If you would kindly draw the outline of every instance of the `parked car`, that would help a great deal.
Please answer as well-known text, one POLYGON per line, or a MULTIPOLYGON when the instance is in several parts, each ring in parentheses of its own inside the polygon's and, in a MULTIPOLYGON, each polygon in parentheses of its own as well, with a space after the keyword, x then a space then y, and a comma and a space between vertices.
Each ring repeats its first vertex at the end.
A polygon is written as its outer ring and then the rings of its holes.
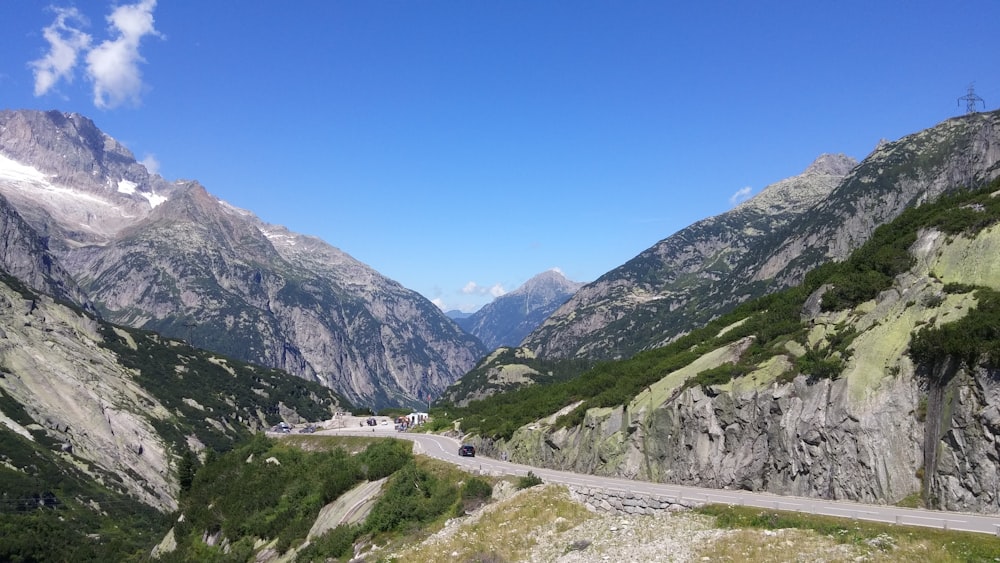
POLYGON ((463 445, 459 448, 458 455, 464 457, 475 457, 476 452, 474 446, 466 444, 467 445, 463 445))

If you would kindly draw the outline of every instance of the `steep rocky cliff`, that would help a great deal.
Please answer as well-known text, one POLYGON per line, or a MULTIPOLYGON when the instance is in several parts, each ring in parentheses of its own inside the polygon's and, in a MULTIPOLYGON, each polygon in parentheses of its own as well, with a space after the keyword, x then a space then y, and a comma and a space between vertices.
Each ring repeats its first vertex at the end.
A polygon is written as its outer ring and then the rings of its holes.
POLYGON ((74 279, 48 250, 45 240, 32 229, 2 195, 0 195, 0 269, 36 290, 40 292, 68 302, 77 304, 92 310, 88 297, 79 287, 74 279))
MULTIPOLYGON (((920 494, 930 507, 1000 513, 1000 378, 995 356, 955 357, 944 364, 948 377, 927 374, 928 366, 914 361, 910 351, 913 339, 924 327, 947 327, 979 309, 977 288, 1000 289, 1000 263, 992 259, 1000 250, 1000 208, 994 205, 1000 191, 989 196, 991 210, 978 203, 963 204, 952 210, 975 229, 957 232, 922 226, 909 248, 913 263, 873 299, 831 309, 822 298, 837 285, 831 282, 817 287, 801 307, 801 336, 776 337, 762 354, 755 333, 728 341, 663 376, 620 406, 588 409, 579 424, 564 425, 557 416, 569 413, 576 405, 520 429, 508 441, 480 443, 485 450, 503 449, 518 461, 580 471, 722 488, 738 488, 804 496, 892 503, 920 494), (706 374, 725 372, 733 377, 727 381, 705 378, 706 374)), ((719 329, 720 335, 738 331, 748 316, 719 329)), ((952 226, 953 218, 934 221, 952 226)))
POLYGON ((868 239, 875 227, 892 219, 908 207, 959 187, 983 185, 1000 174, 1000 111, 953 118, 934 127, 882 145, 857 166, 844 156, 824 155, 800 175, 765 188, 759 195, 729 212, 699 222, 665 239, 582 289, 521 343, 544 357, 571 357, 581 355, 598 358, 627 357, 640 350, 660 346, 729 310, 745 300, 797 283, 808 270, 826 261, 842 259, 868 239))
POLYGON ((82 116, 56 112, 0 111, 0 190, 33 228, 44 235, 49 251, 86 293, 74 296, 78 301, 91 300, 100 314, 109 320, 187 340, 193 344, 251 362, 276 367, 337 390, 356 403, 379 407, 394 404, 422 404, 429 395, 436 395, 472 367, 484 350, 427 300, 322 241, 264 223, 253 214, 221 202, 195 181, 168 182, 147 172, 123 146, 82 116))

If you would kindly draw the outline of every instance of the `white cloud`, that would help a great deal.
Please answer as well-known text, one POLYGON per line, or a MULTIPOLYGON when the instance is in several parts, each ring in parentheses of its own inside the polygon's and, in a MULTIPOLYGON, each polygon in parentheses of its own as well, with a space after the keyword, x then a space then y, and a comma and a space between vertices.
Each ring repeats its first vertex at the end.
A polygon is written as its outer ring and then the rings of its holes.
POLYGON ((79 54, 90 47, 91 36, 78 29, 88 23, 76 8, 50 8, 57 14, 52 24, 43 29, 43 36, 49 44, 49 52, 42 58, 29 63, 35 76, 34 95, 39 96, 46 94, 58 82, 64 79, 68 82, 72 82, 74 70, 79 54))
POLYGON ((141 0, 135 3, 115 7, 107 18, 112 39, 106 40, 91 49, 92 37, 80 29, 89 23, 76 8, 51 8, 57 15, 52 24, 43 29, 43 36, 49 44, 49 52, 43 57, 29 63, 35 78, 34 92, 37 97, 48 93, 60 81, 73 82, 77 60, 82 57, 86 60, 86 77, 93 83, 93 102, 99 108, 104 109, 116 107, 126 102, 138 103, 144 85, 139 65, 145 61, 139 52, 140 41, 147 36, 163 37, 154 27, 153 13, 157 0, 141 0))
POLYGON ((495 298, 502 296, 507 293, 507 292, 502 285, 498 283, 493 286, 489 289, 489 294, 495 298))
POLYGON ((143 0, 135 4, 118 6, 107 18, 112 32, 117 33, 117 37, 111 40, 105 40, 86 55, 88 77, 93 81, 94 104, 99 108, 113 108, 127 101, 138 103, 143 86, 139 63, 146 62, 139 53, 139 46, 142 38, 148 35, 161 36, 154 28, 153 10, 156 5, 156 0, 143 0))
POLYGON ((446 306, 444 301, 440 298, 435 298, 430 301, 441 310, 446 312, 446 306))
POLYGON ((158 174, 159 172, 160 164, 157 158, 152 154, 146 154, 140 162, 147 170, 151 174, 158 174))
POLYGON ((732 195, 730 196, 729 201, 730 205, 734 206, 746 201, 752 197, 752 189, 749 185, 740 189, 732 195))
POLYGON ((474 281, 470 281, 461 289, 461 293, 469 295, 489 295, 495 298, 503 295, 507 292, 502 285, 503 284, 498 283, 490 287, 481 286, 474 281))

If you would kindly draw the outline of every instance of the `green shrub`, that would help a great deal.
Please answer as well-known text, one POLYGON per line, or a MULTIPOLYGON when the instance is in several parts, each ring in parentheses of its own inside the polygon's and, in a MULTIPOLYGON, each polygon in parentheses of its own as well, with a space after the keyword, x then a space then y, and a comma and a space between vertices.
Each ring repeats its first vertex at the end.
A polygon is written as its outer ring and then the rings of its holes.
POLYGON ((836 379, 842 373, 845 364, 841 358, 834 356, 827 356, 813 348, 809 348, 805 354, 796 360, 796 366, 800 373, 809 377, 810 380, 827 379, 836 379))
MULTIPOLYGON (((982 287, 975 292, 978 306, 956 321, 941 325, 927 325, 921 328, 911 340, 909 353, 916 363, 924 367, 928 377, 937 377, 936 366, 951 358, 972 367, 982 361, 992 366, 1000 366, 1000 292, 982 287)), ((954 373, 950 371, 941 374, 954 373)))
POLYGON ((701 371, 691 378, 685 383, 685 387, 690 387, 699 386, 706 387, 725 384, 735 378, 741 377, 747 373, 747 366, 738 366, 734 363, 726 363, 719 366, 701 371))
POLYGON ((412 459, 412 442, 405 440, 388 439, 377 441, 368 446, 360 456, 360 461, 363 465, 365 476, 370 481, 381 479, 390 475, 398 470, 412 459))
POLYGON ((493 488, 490 483, 477 477, 470 477, 462 486, 460 494, 463 500, 468 499, 488 500, 492 495, 493 488))
POLYGON ((296 561, 322 561, 328 558, 339 558, 349 553, 360 531, 360 527, 342 524, 318 537, 312 540, 310 544, 296 555, 296 561))
POLYGON ((531 471, 529 471, 526 476, 521 477, 518 482, 517 487, 519 489, 524 489, 539 485, 543 483, 543 480, 531 471))
POLYGON ((978 286, 967 284, 953 282, 944 284, 943 291, 947 294, 959 294, 970 293, 978 288, 978 286))
POLYGON ((364 531, 376 534, 385 532, 404 531, 418 524, 427 523, 446 513, 457 500, 457 488, 446 479, 441 479, 420 468, 411 460, 392 476, 365 522, 364 531))
POLYGON ((355 457, 342 448, 307 452, 281 441, 276 441, 259 434, 244 445, 207 461, 198 471, 187 494, 182 498, 181 509, 185 521, 175 529, 178 545, 178 559, 199 559, 200 548, 202 534, 220 532, 230 542, 238 542, 245 538, 277 539, 276 547, 281 553, 303 541, 322 507, 355 485, 363 476, 360 458, 366 455, 387 465, 392 453, 402 457, 404 451, 390 441, 377 441, 355 457))

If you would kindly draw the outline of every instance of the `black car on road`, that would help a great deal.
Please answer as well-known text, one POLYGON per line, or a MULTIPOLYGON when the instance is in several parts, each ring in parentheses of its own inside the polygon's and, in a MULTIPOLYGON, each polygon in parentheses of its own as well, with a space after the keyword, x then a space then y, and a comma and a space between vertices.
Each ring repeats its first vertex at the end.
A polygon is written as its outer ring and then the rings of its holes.
POLYGON ((475 447, 471 445, 463 445, 459 448, 458 455, 464 457, 475 457, 475 447))

